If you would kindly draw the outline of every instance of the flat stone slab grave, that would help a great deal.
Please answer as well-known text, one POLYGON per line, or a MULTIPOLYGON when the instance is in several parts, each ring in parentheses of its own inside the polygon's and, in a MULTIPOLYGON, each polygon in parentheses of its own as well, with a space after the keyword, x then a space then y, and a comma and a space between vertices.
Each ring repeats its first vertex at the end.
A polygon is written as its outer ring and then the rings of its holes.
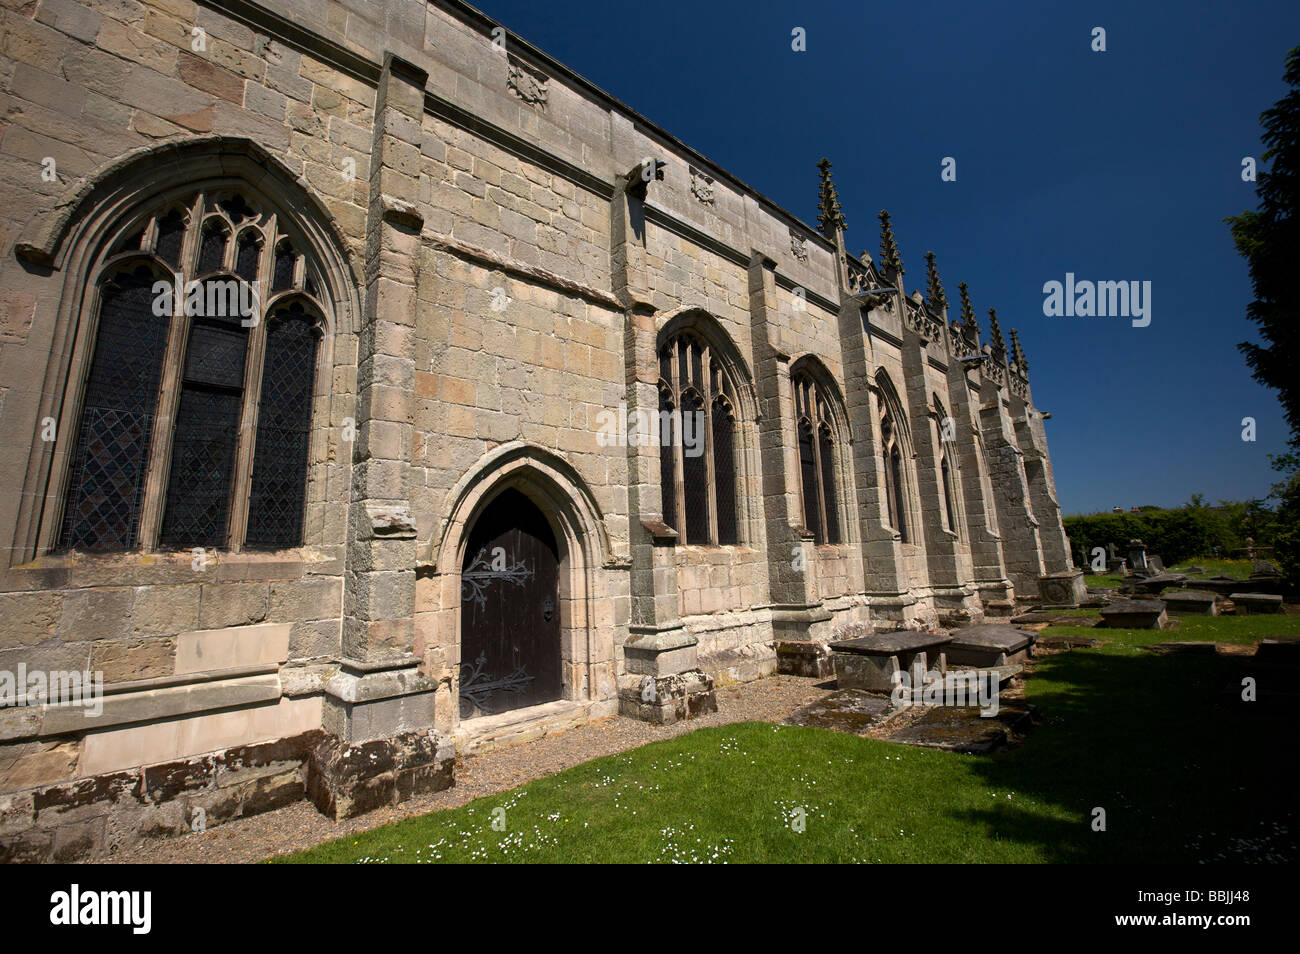
POLYGON ((1161 630, 1169 628, 1165 604, 1160 600, 1135 600, 1118 602, 1101 610, 1102 618, 1102 626, 1109 628, 1142 629, 1156 629, 1161 630))
POLYGON ((1023 662, 1032 656, 1033 645, 1037 638, 1036 633, 1012 626, 997 624, 982 624, 965 627, 950 634, 951 641, 945 649, 949 665, 1000 666, 1023 662))
POLYGON ((1231 594, 1228 598, 1233 602, 1236 613, 1244 615, 1282 613, 1282 596, 1273 594, 1241 592, 1231 594))
POLYGON ((1187 583, 1188 587, 1204 591, 1211 591, 1223 597, 1228 597, 1232 591, 1241 591, 1246 588, 1244 580, 1222 576, 1189 579, 1187 583))
POLYGON ((1158 594, 1164 589, 1185 584, 1188 579, 1186 575, 1180 574, 1158 574, 1158 575, 1141 580, 1133 584, 1134 590, 1141 593, 1158 594))
POLYGON ((921 675, 919 683, 915 671, 909 674, 910 685, 901 693, 913 706, 979 706, 981 689, 987 694, 991 679, 996 680, 1000 693, 1024 670, 1021 664, 1006 664, 976 668, 949 669, 940 679, 931 679, 928 674, 921 675))
POLYGON ((786 724, 819 728, 862 736, 870 729, 882 723, 899 710, 893 707, 890 697, 854 689, 840 689, 816 701, 799 708, 784 720, 786 724))
POLYGON ((918 661, 923 672, 933 669, 943 673, 947 666, 946 657, 941 648, 950 643, 950 638, 939 634, 910 631, 895 631, 864 636, 831 643, 838 688, 883 692, 890 692, 895 686, 895 674, 912 668, 918 661))
POLYGON ((1041 647, 1056 650, 1066 651, 1078 648, 1094 648, 1100 645, 1102 641, 1091 637, 1060 635, 1054 635, 1039 638, 1037 645, 1041 647))
POLYGON ((1070 626, 1088 628, 1099 626, 1102 622, 1101 616, 1076 616, 1056 615, 1049 619, 1039 619, 1042 614, 1033 613, 1015 619, 1013 625, 1040 634, 1050 626, 1070 626))
POLYGON ((1217 601, 1217 595, 1212 592, 1193 590, 1175 590, 1162 594, 1161 599, 1166 605, 1167 612, 1174 616, 1195 615, 1218 616, 1217 601))
POLYGON ((1011 732, 1023 733, 1032 726, 1032 707, 1022 702, 1002 701, 996 716, 982 717, 978 708, 932 707, 919 720, 887 736, 888 741, 911 745, 957 752, 981 754, 990 752, 1006 744, 1011 732))
POLYGON ((1216 642, 1198 641, 1170 641, 1149 647, 1150 651, 1161 653, 1178 654, 1217 655, 1218 649, 1216 642))
MULTIPOLYGON (((896 716, 916 709, 909 707, 895 708, 888 697, 852 689, 840 689, 817 701, 801 707, 784 720, 785 724, 814 727, 864 737, 870 735, 897 743, 959 752, 986 753, 1003 746, 1012 732, 1023 733, 1032 726, 1032 707, 1018 700, 1000 700, 997 716, 983 717, 976 706, 956 707, 952 706, 930 707, 914 722, 890 732, 890 721, 896 716)), ((1003 667, 1018 672, 1020 667, 1003 667)))

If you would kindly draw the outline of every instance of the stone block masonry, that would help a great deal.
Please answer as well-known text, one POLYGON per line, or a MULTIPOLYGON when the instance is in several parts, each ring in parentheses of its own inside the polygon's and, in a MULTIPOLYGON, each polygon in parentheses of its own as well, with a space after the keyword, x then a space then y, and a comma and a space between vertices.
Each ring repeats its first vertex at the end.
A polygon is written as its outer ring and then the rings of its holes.
POLYGON ((368 0, 36 0, 0 6, 0 675, 102 676, 101 707, 58 707, 38 681, 0 693, 0 858, 29 861, 99 857, 140 836, 181 831, 305 798, 337 818, 450 784, 455 745, 492 744, 615 714, 666 724, 717 708, 716 687, 781 671, 826 678, 836 630, 979 620, 1071 572, 1045 435, 1018 337, 1008 352, 994 313, 983 340, 965 284, 955 322, 932 255, 924 295, 904 286, 903 256, 883 215, 880 262, 852 256, 829 161, 820 163, 818 224, 808 224, 461 0, 389 0, 380 19, 368 0), (177 276, 261 289, 250 325, 192 308, 154 308, 153 282, 177 276), (610 414, 667 422, 668 440, 606 439, 610 414))

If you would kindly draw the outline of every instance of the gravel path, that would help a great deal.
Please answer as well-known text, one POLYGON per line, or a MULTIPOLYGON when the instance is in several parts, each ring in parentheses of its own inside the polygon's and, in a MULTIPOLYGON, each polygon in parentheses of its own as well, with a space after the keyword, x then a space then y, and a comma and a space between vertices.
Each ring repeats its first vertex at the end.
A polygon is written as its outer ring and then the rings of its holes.
POLYGON ((428 812, 457 807, 477 798, 513 788, 589 760, 706 727, 745 721, 779 722, 802 705, 828 694, 812 679, 788 676, 777 676, 717 690, 719 712, 669 726, 659 726, 618 716, 520 745, 457 760, 454 787, 344 821, 331 822, 306 801, 275 811, 226 823, 209 831, 170 838, 149 839, 106 859, 111 863, 247 863, 260 861, 270 856, 300 850, 331 839, 428 812))

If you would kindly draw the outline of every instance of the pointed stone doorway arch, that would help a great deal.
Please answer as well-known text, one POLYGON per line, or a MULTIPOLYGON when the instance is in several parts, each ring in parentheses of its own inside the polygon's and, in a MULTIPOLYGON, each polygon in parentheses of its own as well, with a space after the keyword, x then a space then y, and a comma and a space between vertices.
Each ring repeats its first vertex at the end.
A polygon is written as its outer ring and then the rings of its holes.
MULTIPOLYGON (((512 442, 490 451, 450 490, 450 506, 416 580, 416 652, 425 658, 427 672, 450 690, 438 726, 454 732, 459 752, 548 730, 556 723, 574 724, 615 714, 618 710, 616 648, 627 635, 615 625, 615 598, 628 593, 627 560, 613 557, 603 517, 590 491, 573 467, 552 452, 523 442, 512 442), (527 584, 536 579, 536 563, 516 569, 519 557, 510 557, 511 549, 554 552, 555 565, 553 620, 546 620, 546 595, 539 587, 523 612, 536 615, 533 624, 539 637, 545 624, 558 627, 559 686, 549 702, 520 693, 516 700, 504 694, 487 708, 462 695, 462 679, 474 689, 475 665, 484 646, 482 637, 466 627, 476 625, 466 605, 478 599, 478 584, 514 588, 513 576, 527 584), (496 569, 492 569, 495 546, 506 552, 497 554, 496 569)), ((512 678, 520 662, 491 674, 497 679, 512 678)), ((515 682, 532 673, 527 664, 515 682)), ((505 658, 516 651, 497 650, 505 658)))

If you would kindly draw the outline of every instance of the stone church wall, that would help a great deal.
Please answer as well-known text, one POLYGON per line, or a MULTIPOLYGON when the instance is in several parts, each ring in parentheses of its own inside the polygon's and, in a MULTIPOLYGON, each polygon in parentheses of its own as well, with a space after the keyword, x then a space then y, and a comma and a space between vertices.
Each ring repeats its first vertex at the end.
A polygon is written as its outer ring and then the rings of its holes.
MULTIPOLYGON (((340 815, 450 783, 453 755, 621 712, 668 722, 710 708, 714 686, 790 670, 815 675, 836 627, 851 620, 895 627, 974 617, 1036 592, 1039 576, 1070 570, 1042 420, 1005 351, 958 364, 955 331, 935 302, 913 304, 893 266, 848 257, 828 170, 822 178, 823 222, 810 227, 623 104, 457 0, 237 0, 0 0, 0 625, 0 670, 102 673, 103 711, 95 715, 32 697, 0 708, 0 858, 90 857, 154 831, 183 831, 201 806, 210 824, 304 796, 340 815), (142 208, 217 188, 236 188, 293 226, 325 312, 311 417, 302 545, 282 550, 137 548, 111 554, 60 548, 62 504, 94 338, 93 288, 109 243, 142 208), (462 564, 472 521, 503 486, 520 489, 553 521, 561 565, 562 696, 536 712, 460 718, 462 564), (655 404, 656 348, 678 329, 714 340, 735 386, 739 544, 683 545, 664 521, 658 450, 602 442, 602 421, 655 404), (804 524, 791 371, 816 378, 833 417, 839 543, 818 542, 804 524), (907 429, 905 540, 886 521, 880 414, 893 401, 907 429), (957 419, 956 529, 939 520, 940 407, 957 419), (356 774, 360 753, 377 756, 384 772, 356 774)), ((164 498, 155 467, 143 493, 144 525, 156 527, 164 498)), ((182 372, 175 360, 164 367, 163 390, 182 372)))

